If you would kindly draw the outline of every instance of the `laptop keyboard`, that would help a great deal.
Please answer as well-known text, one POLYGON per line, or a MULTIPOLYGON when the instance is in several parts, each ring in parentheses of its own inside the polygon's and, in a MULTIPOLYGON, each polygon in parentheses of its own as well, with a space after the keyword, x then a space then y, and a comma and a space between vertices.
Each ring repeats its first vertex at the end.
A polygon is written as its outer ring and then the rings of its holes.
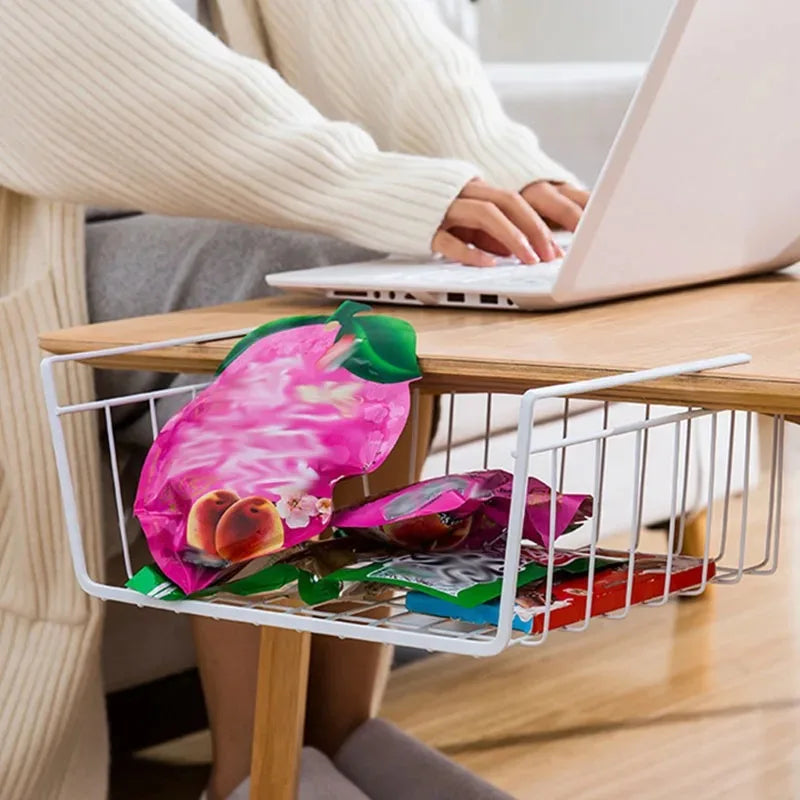
POLYGON ((553 286, 562 263, 561 259, 531 266, 521 264, 517 261, 499 261, 496 267, 476 268, 466 268, 462 265, 441 263, 428 269, 418 271, 415 276, 421 283, 432 288, 441 286, 451 288, 456 286, 465 290, 478 290, 491 289, 495 291, 508 291, 515 288, 536 289, 547 289, 553 286))
POLYGON ((480 283, 490 286, 500 283, 504 284, 521 285, 527 287, 551 287, 555 282, 563 260, 560 259, 532 266, 515 263, 506 265, 500 264, 492 268, 479 269, 482 274, 477 279, 480 283))

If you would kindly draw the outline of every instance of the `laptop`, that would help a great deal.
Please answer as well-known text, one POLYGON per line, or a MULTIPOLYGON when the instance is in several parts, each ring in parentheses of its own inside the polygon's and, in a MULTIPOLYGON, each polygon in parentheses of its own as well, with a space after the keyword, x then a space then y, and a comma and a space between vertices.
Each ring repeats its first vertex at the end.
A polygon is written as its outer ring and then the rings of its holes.
POLYGON ((269 285, 333 298, 415 305, 533 310, 569 307, 779 270, 800 261, 800 127, 797 108, 800 101, 800 1, 790 0, 677 0, 655 55, 626 116, 575 236, 564 239, 566 254, 562 260, 529 267, 509 260, 482 270, 433 259, 424 261, 391 257, 377 261, 302 270, 267 276, 269 285))

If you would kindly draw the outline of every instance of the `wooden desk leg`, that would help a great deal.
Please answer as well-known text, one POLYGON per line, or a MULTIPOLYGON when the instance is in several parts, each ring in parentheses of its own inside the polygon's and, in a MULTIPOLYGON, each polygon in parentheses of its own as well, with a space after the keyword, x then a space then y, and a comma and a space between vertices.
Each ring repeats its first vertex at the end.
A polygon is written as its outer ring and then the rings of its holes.
POLYGON ((707 519, 707 512, 703 510, 688 518, 685 523, 684 532, 683 543, 680 554, 699 558, 703 558, 705 551, 705 546, 707 519))
POLYGON ((251 771, 251 800, 296 800, 306 703, 311 637, 308 633, 269 627, 261 629, 258 682, 251 771))

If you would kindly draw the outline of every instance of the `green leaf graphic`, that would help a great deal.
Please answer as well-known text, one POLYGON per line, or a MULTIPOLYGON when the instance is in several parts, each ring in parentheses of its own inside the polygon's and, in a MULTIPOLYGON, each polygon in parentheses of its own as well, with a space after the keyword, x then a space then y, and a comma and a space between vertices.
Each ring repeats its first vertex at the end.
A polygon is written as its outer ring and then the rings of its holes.
POLYGON ((363 337, 355 353, 342 364, 346 369, 362 378, 381 383, 395 383, 419 379, 421 375, 416 355, 416 334, 412 326, 405 321, 390 317, 377 315, 359 318, 356 322, 363 331, 363 337))
POLYGON ((397 383, 415 380, 421 377, 416 355, 416 334, 412 326, 403 320, 381 315, 362 315, 373 310, 369 305, 346 300, 331 316, 295 316, 276 320, 258 327, 235 345, 217 370, 217 376, 254 343, 267 336, 286 330, 318 324, 322 325, 336 321, 340 326, 336 341, 345 336, 352 336, 356 339, 354 351, 342 362, 342 366, 354 375, 363 379, 384 384, 397 383))
POLYGON ((403 320, 381 315, 362 316, 362 312, 372 311, 371 306, 347 300, 330 319, 340 322, 341 328, 337 340, 347 335, 353 335, 357 342, 354 352, 343 361, 342 366, 357 377, 383 384, 404 382, 418 379, 421 375, 416 356, 416 334, 412 326, 403 320))
POLYGON ((372 312, 372 307, 366 304, 349 300, 345 300, 329 318, 328 321, 336 321, 340 323, 343 332, 350 332, 352 324, 355 322, 355 316, 363 312, 372 312))

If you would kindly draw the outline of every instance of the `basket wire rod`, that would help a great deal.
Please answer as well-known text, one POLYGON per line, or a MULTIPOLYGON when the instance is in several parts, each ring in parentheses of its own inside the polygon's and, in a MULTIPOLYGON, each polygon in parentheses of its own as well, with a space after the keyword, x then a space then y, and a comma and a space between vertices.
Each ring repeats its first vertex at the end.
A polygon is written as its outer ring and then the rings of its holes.
POLYGON ((455 399, 455 394, 450 392, 449 399, 449 404, 448 427, 445 460, 445 474, 449 475, 451 470, 452 448, 454 421, 455 399))
MULTIPOLYGON (((603 429, 591 434, 576 435, 564 440, 559 440, 556 446, 560 448, 589 443, 601 438, 610 438, 629 434, 641 429, 647 429, 682 422, 686 420, 709 416, 714 412, 704 409, 698 410, 686 411, 655 418, 640 422, 635 422, 615 427, 603 429)), ((554 448, 553 442, 532 448, 530 455, 535 455, 548 452, 554 448)), ((517 455, 516 450, 513 455, 517 455)))
POLYGON ((771 550, 774 521, 774 510, 777 476, 778 446, 777 438, 778 432, 778 420, 776 416, 773 420, 771 440, 768 514, 766 530, 764 556, 760 562, 754 565, 749 571, 754 572, 764 567, 769 561, 769 557, 771 550))
POLYGON ((666 557, 664 587, 662 597, 647 602, 646 605, 659 606, 666 604, 669 598, 675 547, 676 523, 676 516, 678 500, 679 474, 681 464, 680 453, 680 447, 682 439, 682 423, 678 422, 674 424, 674 435, 672 463, 673 467, 670 507, 670 519, 666 557))
MULTIPOLYGON (((565 630, 576 632, 582 632, 588 628, 592 615, 596 561, 596 554, 600 528, 605 471, 607 439, 596 441, 595 452, 594 481, 594 500, 595 506, 591 526, 591 537, 589 549, 589 567, 587 577, 587 586, 585 616, 583 622, 574 626, 568 626, 565 630)), ((605 415, 607 418, 608 410, 606 403, 605 415)))
POLYGON ((181 394, 187 394, 193 391, 200 390, 206 387, 209 383, 202 383, 173 387, 152 391, 143 392, 74 404, 66 406, 56 406, 55 411, 56 415, 61 415, 82 412, 102 410, 108 407, 113 407, 160 399, 181 394))
POLYGON ((647 444, 642 440, 647 436, 647 431, 638 430, 636 436, 634 455, 634 482, 638 484, 639 490, 633 496, 630 537, 628 551, 628 572, 626 578, 626 601, 622 611, 604 614, 607 618, 620 620, 628 616, 632 602, 633 579, 635 562, 634 558, 640 534, 641 518, 641 505, 643 501, 642 482, 642 477, 644 470, 643 454, 647 444))
MULTIPOLYGON (((417 629, 421 631, 429 631, 445 625, 451 624, 458 621, 451 618, 431 616, 430 620, 423 624, 417 626, 417 629)), ((458 631, 454 631, 444 628, 438 632, 450 636, 457 636, 462 632, 458 631)), ((415 616, 413 612, 407 612, 407 615, 412 617, 415 616)))
MULTIPOLYGON (((414 625, 408 622, 402 620, 409 618, 414 618, 415 614, 404 609, 401 612, 391 617, 391 624, 396 625, 404 626, 409 629, 413 629, 421 632, 432 628, 435 621, 441 621, 441 619, 437 620, 433 620, 424 626, 414 625)), ((370 619, 361 618, 360 622, 371 627, 380 628, 386 625, 387 619, 380 618, 370 619)))
POLYGON ((774 424, 773 447, 773 463, 770 490, 770 506, 767 539, 764 559, 755 567, 746 571, 751 574, 764 575, 772 575, 777 570, 778 562, 782 507, 783 484, 784 430, 784 415, 775 416, 774 424))
MULTIPOLYGON (((570 399, 565 397, 563 405, 562 436, 562 440, 566 440, 568 435, 570 399)), ((567 448, 563 445, 561 451, 561 461, 558 487, 558 491, 563 493, 563 489, 565 477, 567 448)), ((604 422, 604 427, 608 426, 604 422)))
POLYGON ((523 396, 528 396, 534 401, 546 398, 572 396, 594 392, 598 392, 659 379, 740 365, 751 362, 751 355, 742 353, 682 363, 633 372, 628 372, 592 379, 529 390, 523 396))
POLYGON ((717 580, 720 583, 738 583, 743 577, 745 570, 747 524, 749 508, 750 474, 752 427, 752 412, 747 412, 745 416, 744 458, 743 471, 743 481, 741 499, 741 518, 738 565, 734 570, 730 570, 728 575, 717 580))
MULTIPOLYGON (((550 630, 550 623, 552 608, 554 573, 555 551, 557 508, 557 492, 551 490, 549 507, 548 544, 548 563, 546 583, 545 610, 541 637, 538 643, 542 645, 548 637, 550 630)), ((558 451, 554 449, 551 453, 550 486, 556 486, 558 463, 558 451)))
POLYGON ((522 455, 514 459, 512 491, 503 572, 503 578, 500 599, 496 640, 497 646, 501 648, 507 644, 511 637, 516 591, 516 576, 519 568, 521 544, 527 497, 527 487, 530 468, 530 458, 529 453, 532 439, 535 398, 531 393, 526 393, 521 399, 516 445, 516 452, 522 455))
POLYGON ((492 420, 492 411, 493 397, 492 393, 487 393, 486 398, 486 412, 484 436, 483 469, 488 469, 490 453, 491 426, 492 420))
MULTIPOLYGON (((391 618, 391 624, 412 631, 422 634, 435 630, 437 626, 453 623, 451 619, 431 616, 404 610, 391 618), (427 621, 425 623, 409 621, 421 617, 427 621)), ((387 620, 380 618, 372 619, 360 618, 359 622, 362 626, 377 629, 381 629, 385 627, 387 620)), ((445 628, 436 632, 433 636, 442 636, 456 638, 459 632, 451 631, 445 628)))
POLYGON ((740 551, 738 571, 738 579, 740 579, 744 573, 744 569, 746 556, 746 544, 747 526, 749 515, 750 466, 752 430, 752 412, 747 412, 746 417, 745 455, 742 501, 741 530, 740 528, 740 551))
POLYGON ((777 570, 780 550, 780 542, 782 519, 782 506, 784 471, 784 453, 785 441, 784 437, 785 421, 784 415, 779 415, 780 426, 778 468, 777 486, 775 506, 775 513, 776 517, 773 556, 773 562, 768 572, 773 573, 777 570))
POLYGON ((333 612, 330 620, 355 619, 364 618, 360 615, 392 606, 386 601, 371 602, 361 601, 357 601, 347 598, 341 599, 348 604, 352 603, 357 605, 357 608, 339 612, 333 612))
POLYGON ((126 532, 125 513, 122 497, 118 465, 118 459, 110 407, 105 408, 105 421, 114 491, 115 504, 120 540, 122 546, 124 563, 127 576, 130 580, 133 574, 126 532))
POLYGON ((44 398, 47 409, 61 493, 62 502, 68 538, 75 574, 80 585, 88 594, 96 594, 96 588, 105 588, 89 579, 83 547, 79 519, 79 513, 76 502, 70 460, 68 456, 62 422, 57 416, 58 398, 53 372, 53 362, 46 358, 41 365, 41 371, 44 398))
POLYGON ((50 356, 44 360, 48 362, 55 363, 67 361, 88 361, 147 351, 166 349, 188 345, 194 345, 239 338, 247 335, 255 329, 251 327, 213 333, 183 337, 134 345, 127 345, 97 350, 85 351, 76 353, 50 356))
POLYGON ((765 549, 764 556, 761 562, 754 566, 754 571, 762 568, 769 562, 769 558, 772 547, 773 530, 775 519, 774 511, 777 482, 778 454, 778 438, 779 428, 778 417, 773 418, 770 458, 770 474, 767 528, 765 540, 765 549))
MULTIPOLYGON (((643 432, 641 463, 641 470, 639 474, 638 493, 638 513, 635 531, 635 540, 633 550, 638 549, 640 541, 643 521, 645 497, 646 475, 648 460, 649 440, 650 428, 645 428, 643 432)), ((649 422, 651 417, 651 405, 647 404, 645 408, 645 423, 649 422)))
POLYGON ((157 438, 159 430, 155 402, 155 398, 150 397, 148 401, 148 405, 151 427, 151 431, 153 442, 157 438))
POLYGON ((474 630, 470 630, 461 632, 454 632, 454 638, 464 639, 472 637, 485 637, 494 635, 494 626, 482 626, 474 630))
POLYGON ((684 542, 686 521, 686 513, 688 493, 688 487, 691 459, 691 445, 692 419, 688 418, 686 422, 686 439, 684 453, 683 475, 682 486, 681 507, 679 516, 678 539, 675 550, 678 554, 682 551, 684 542))
MULTIPOLYGON (((539 634, 532 633, 520 638, 520 643, 529 646, 538 646, 543 644, 548 638, 550 631, 550 624, 555 566, 555 554, 557 507, 557 492, 551 491, 549 507, 548 538, 547 549, 548 553, 547 572, 545 583, 545 602, 542 629, 539 634)), ((555 486, 558 470, 558 449, 552 448, 550 454, 550 471, 549 486, 555 486)), ((504 590, 506 582, 512 582, 504 579, 504 590)), ((517 584, 515 578, 512 583, 517 584)), ((538 617, 534 616, 534 621, 538 617)))
POLYGON ((698 587, 680 593, 687 596, 698 596, 706 590, 708 581, 711 535, 713 519, 714 501, 716 474, 716 455, 717 433, 718 414, 714 413, 711 419, 708 489, 706 504, 706 518, 702 573, 701 581, 698 587))
POLYGON ((733 471, 737 412, 730 413, 730 422, 727 455, 727 460, 725 484, 722 521, 721 526, 720 546, 715 561, 720 562, 726 551, 730 512, 731 491, 733 471))

